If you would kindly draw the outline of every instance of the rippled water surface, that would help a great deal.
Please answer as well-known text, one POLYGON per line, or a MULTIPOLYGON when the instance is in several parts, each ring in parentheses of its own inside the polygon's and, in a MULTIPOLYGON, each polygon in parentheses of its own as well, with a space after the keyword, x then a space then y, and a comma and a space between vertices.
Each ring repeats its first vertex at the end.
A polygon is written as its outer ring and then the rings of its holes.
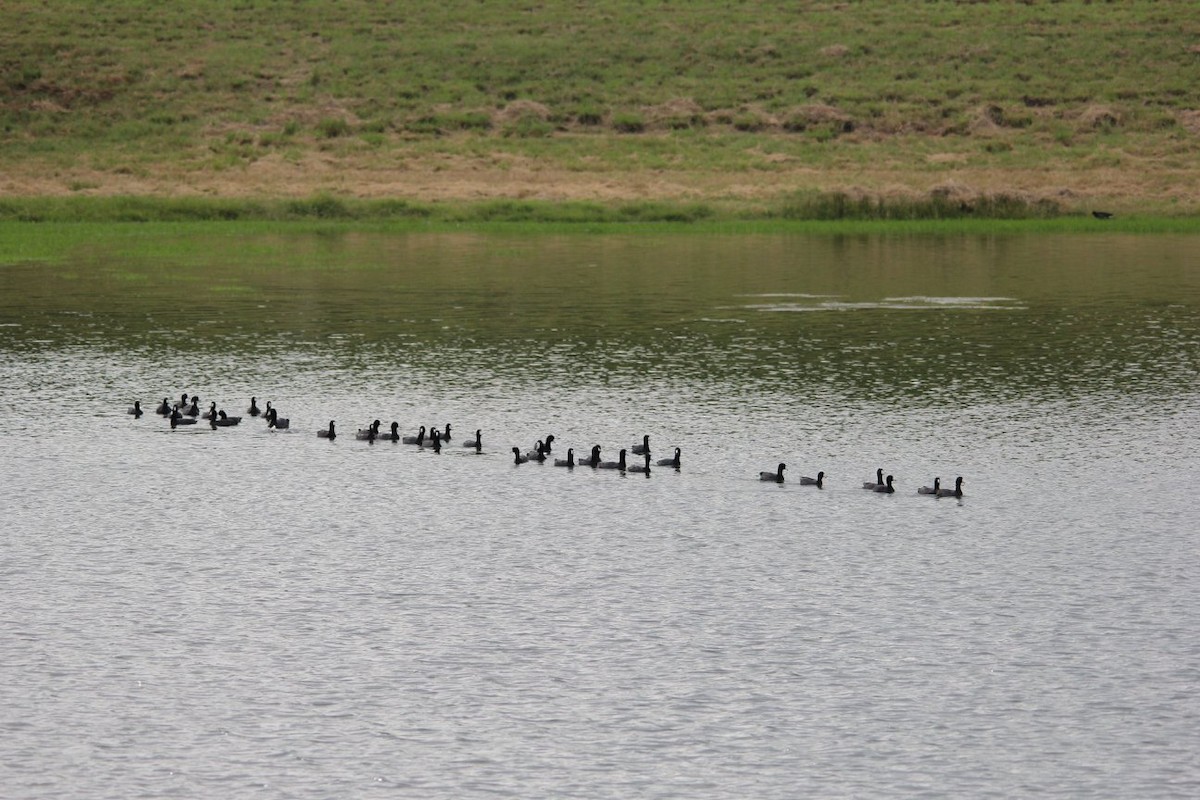
POLYGON ((1192 497, 1200 463, 1200 250, 1194 238, 1165 236, 836 237, 764 236, 534 236, 313 232, 246 235, 136 227, 47 261, 0 261, 0 597, 0 784, 4 797, 538 797, 1061 796, 1190 797, 1200 793, 1200 516, 1192 497), (512 462, 552 432, 555 458, 601 445, 605 460, 649 434, 655 460, 681 449, 682 469, 653 466, 651 475, 512 462), (152 408, 187 391, 234 414, 270 399, 292 427, 278 432, 247 416, 237 428, 171 428, 152 408), (354 440, 354 431, 377 418, 405 433, 452 424, 444 449, 354 440), (962 475, 963 499, 918 496, 916 487, 962 475), (878 467, 895 476, 895 495, 863 491, 878 467), (331 443, 315 436, 333 418, 342 435, 331 443), (757 477, 786 461, 783 485, 757 477), (152 412, 138 420, 124 414, 135 398, 152 412), (481 428, 482 453, 460 446, 481 428), (823 470, 824 489, 798 485, 823 470))

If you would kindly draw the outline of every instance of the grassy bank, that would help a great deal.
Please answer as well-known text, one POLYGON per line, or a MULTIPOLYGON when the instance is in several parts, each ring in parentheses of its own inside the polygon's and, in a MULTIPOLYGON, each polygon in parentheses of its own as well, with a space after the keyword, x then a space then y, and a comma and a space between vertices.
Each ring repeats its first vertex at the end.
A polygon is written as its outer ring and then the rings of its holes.
POLYGON ((988 205, 1000 197, 1077 212, 1100 206, 1168 214, 1200 209, 1200 21, 1186 0, 1091 2, 770 3, 705 0, 683 4, 607 0, 596 3, 483 4, 467 0, 297 3, 268 0, 200 4, 40 2, 16 0, 0 11, 0 197, 137 195, 159 197, 280 198, 403 199, 412 205, 489 200, 595 201, 604 206, 649 202, 761 215, 796 205, 796 193, 871 202, 988 205))
POLYGON ((0 198, 0 220, 28 222, 58 222, 269 221, 330 220, 364 222, 405 220, 434 223, 594 223, 611 224, 653 222, 682 223, 786 220, 859 220, 866 221, 994 219, 1048 219, 1063 215, 1059 204, 1003 195, 964 200, 939 196, 920 200, 874 198, 837 193, 795 193, 776 202, 751 208, 715 203, 680 203, 661 201, 614 203, 513 200, 470 202, 420 202, 396 199, 368 200, 322 195, 308 198, 251 200, 210 198, 96 197, 36 197, 0 198))
POLYGON ((338 223, 436 229, 506 225, 550 226, 559 228, 608 226, 614 229, 635 224, 673 225, 686 228, 774 226, 784 229, 811 222, 819 231, 826 222, 833 231, 846 224, 907 226, 912 229, 939 230, 987 229, 1005 221, 1020 229, 1111 231, 1168 230, 1190 231, 1200 229, 1200 217, 1190 216, 1117 215, 1101 219, 1090 214, 1068 213, 1055 204, 1001 196, 970 204, 939 198, 924 200, 873 199, 834 193, 793 195, 776 204, 749 208, 716 204, 651 201, 611 204, 584 202, 504 201, 422 203, 402 200, 369 200, 338 198, 326 195, 303 199, 248 200, 201 198, 101 197, 44 197, 0 198, 0 222, 29 223, 151 223, 196 222, 338 223))

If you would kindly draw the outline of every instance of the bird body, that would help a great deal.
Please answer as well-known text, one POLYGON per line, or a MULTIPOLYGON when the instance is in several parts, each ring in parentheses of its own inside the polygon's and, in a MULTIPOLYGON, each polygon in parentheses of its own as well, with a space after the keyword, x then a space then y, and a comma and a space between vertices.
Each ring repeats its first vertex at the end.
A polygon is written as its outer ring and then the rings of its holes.
POLYGON ((780 462, 776 472, 772 472, 766 471, 760 472, 760 481, 771 481, 779 483, 784 483, 784 478, 783 473, 786 468, 786 464, 780 462))
POLYGON ((893 485, 893 475, 888 475, 885 482, 875 487, 874 491, 877 493, 886 493, 890 494, 895 492, 893 485))
POLYGON ((650 452, 649 435, 644 435, 641 444, 634 445, 631 449, 631 454, 640 455, 650 452))
POLYGON ((177 407, 174 408, 170 417, 170 423, 172 428, 182 425, 196 424, 196 418, 186 417, 182 415, 177 407))
POLYGON ((594 445, 591 450, 590 456, 577 461, 577 465, 582 466, 589 466, 595 468, 599 466, 600 462, 600 457, 601 447, 598 445, 594 445))
POLYGON ((357 430, 355 436, 356 440, 364 441, 369 440, 373 441, 378 436, 378 432, 381 421, 377 418, 366 428, 357 430))
POLYGON ((680 458, 681 456, 681 449, 677 446, 674 450, 674 457, 661 459, 655 463, 659 466, 670 466, 680 470, 681 464, 680 458))
POLYGON ((426 427, 420 426, 417 436, 406 436, 401 439, 402 443, 409 444, 422 445, 425 439, 426 427))
POLYGON ((134 404, 129 410, 128 408, 127 414, 135 416, 135 418, 139 418, 142 416, 143 412, 140 406, 140 400, 135 400, 134 404))
POLYGON ((521 454, 519 447, 515 446, 511 449, 514 455, 514 464, 520 465, 521 464, 528 463, 529 459, 525 456, 521 454))
POLYGON ((622 471, 626 470, 626 462, 627 450, 622 448, 619 452, 619 460, 615 462, 602 462, 597 465, 599 468, 606 469, 617 469, 622 471))
POLYGON ((917 493, 923 495, 930 495, 937 496, 940 491, 940 477, 935 477, 935 479, 932 487, 924 486, 918 488, 917 493))
POLYGON ((825 472, 819 471, 816 478, 806 476, 802 476, 799 481, 799 485, 810 485, 815 486, 818 488, 823 488, 823 480, 825 476, 825 472))
POLYGON ((567 457, 564 459, 555 459, 554 466, 563 467, 574 468, 575 462, 573 448, 569 448, 567 452, 567 457))
POLYGON ((644 460, 644 465, 637 464, 629 465, 627 468, 627 472, 642 473, 649 475, 651 471, 651 453, 647 450, 642 453, 644 460))
POLYGON ((259 408, 256 403, 256 397, 252 396, 248 410, 247 408, 247 413, 252 416, 259 416, 261 412, 259 408))
POLYGON ((235 417, 228 416, 224 410, 217 412, 216 416, 210 418, 211 427, 230 427, 238 425, 243 418, 239 416, 235 417))
POLYGON ((269 409, 267 416, 268 427, 277 430, 284 430, 290 428, 290 418, 282 418, 278 417, 277 409, 273 408, 269 409))
POLYGON ((873 491, 879 486, 884 484, 884 481, 882 468, 877 468, 876 480, 873 482, 865 482, 861 485, 863 489, 873 491))
POLYGON ((939 489, 937 497, 951 497, 962 498, 963 496, 962 488, 963 478, 960 476, 956 478, 954 490, 946 489, 939 489))
POLYGON ((477 429, 475 433, 475 438, 472 440, 467 440, 463 442, 463 447, 470 447, 474 448, 478 451, 481 447, 482 443, 481 429, 477 429))
POLYGON ((328 429, 324 430, 320 430, 316 433, 319 438, 325 438, 331 440, 336 439, 335 421, 330 420, 328 429))

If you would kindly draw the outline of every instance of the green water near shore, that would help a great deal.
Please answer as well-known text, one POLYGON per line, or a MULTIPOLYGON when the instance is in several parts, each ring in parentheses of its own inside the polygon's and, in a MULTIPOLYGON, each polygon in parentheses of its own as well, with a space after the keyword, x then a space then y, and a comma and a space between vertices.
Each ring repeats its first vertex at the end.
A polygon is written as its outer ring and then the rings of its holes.
POLYGON ((1193 235, 1035 233, 1016 223, 985 234, 961 223, 954 234, 929 235, 909 226, 826 227, 818 236, 802 226, 727 234, 715 225, 696 233, 662 225, 597 235, 526 226, 424 231, 385 225, 247 223, 0 224, 0 349, 57 346, 79 342, 119 352, 194 342, 217 353, 251 352, 263 336, 312 343, 334 340, 404 352, 417 369, 524 374, 531 364, 559 364, 565 351, 574 369, 637 383, 645 371, 789 396, 820 384, 858 398, 898 397, 940 403, 956 393, 1043 398, 1150 391, 1170 395, 1193 391, 1198 366, 1190 343, 1200 340, 1200 274, 1193 235))
POLYGON ((1034 234, 1200 234, 1200 217, 1126 217, 1103 220, 1077 216, 1030 220, 963 219, 953 220, 733 220, 626 222, 582 221, 498 221, 435 219, 349 220, 297 219, 191 220, 127 221, 84 218, 31 221, 0 220, 0 266, 31 260, 62 261, 97 248, 130 249, 143 255, 188 258, 197 238, 241 241, 260 236, 344 236, 352 234, 467 233, 525 236, 617 234, 643 236, 691 234, 699 236, 726 235, 808 235, 822 237, 861 236, 1012 236, 1034 234))

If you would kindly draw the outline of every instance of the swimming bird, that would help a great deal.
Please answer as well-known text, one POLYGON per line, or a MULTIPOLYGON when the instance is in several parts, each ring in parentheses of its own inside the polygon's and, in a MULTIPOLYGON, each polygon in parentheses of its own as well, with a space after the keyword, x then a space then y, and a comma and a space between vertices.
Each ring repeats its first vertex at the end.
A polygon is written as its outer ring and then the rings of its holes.
POLYGON ((356 440, 364 441, 365 440, 372 440, 378 436, 378 431, 381 424, 380 420, 376 419, 367 428, 357 430, 355 436, 356 440))
POLYGON ((229 417, 224 410, 218 412, 216 417, 210 418, 210 423, 212 427, 230 427, 238 425, 243 417, 229 417))
POLYGON ((877 486, 874 491, 878 493, 894 493, 895 490, 893 486, 893 476, 889 474, 886 478, 886 482, 877 486))
POLYGON ((282 418, 278 417, 277 409, 271 408, 269 412, 268 427, 274 429, 279 430, 290 429, 290 418, 282 418))
POLYGON ((430 445, 436 454, 440 454, 441 450, 441 433, 436 429, 434 429, 430 438, 430 445))
POLYGON ((201 419, 212 419, 216 418, 217 412, 217 407, 215 402, 211 402, 210 408, 201 415, 201 419))
POLYGON ((262 415, 265 421, 269 422, 272 410, 272 405, 271 401, 266 401, 265 408, 262 415))
POLYGON ((316 435, 320 438, 325 438, 331 440, 331 441, 336 439, 336 434, 335 423, 332 419, 327 430, 319 430, 316 435))
POLYGON ((545 437, 544 442, 544 453, 547 455, 551 454, 552 450, 552 444, 556 437, 552 434, 550 434, 545 437))
POLYGON ((591 449, 590 456, 577 460, 577 465, 582 466, 589 466, 595 468, 599 466, 600 460, 601 447, 598 445, 594 445, 591 449))
POLYGON ((398 422, 393 421, 390 426, 390 432, 380 435, 380 438, 390 441, 394 443, 399 442, 400 438, 398 431, 398 422))
POLYGON ((873 491, 879 486, 884 484, 884 481, 882 468, 877 468, 876 480, 873 482, 865 482, 861 485, 863 489, 873 491))
POLYGON ((786 464, 780 463, 778 466, 777 472, 764 471, 760 472, 760 481, 771 481, 779 483, 784 483, 784 478, 783 473, 786 468, 786 464))
POLYGON ((555 459, 554 466, 559 467, 563 467, 574 468, 575 464, 573 449, 569 448, 567 452, 567 457, 564 459, 555 459))
POLYGON ((525 454, 528 459, 532 461, 544 462, 546 459, 546 450, 544 440, 538 440, 538 441, 534 449, 529 451, 525 454))
POLYGON ((622 471, 626 471, 626 462, 627 450, 622 448, 619 452, 619 460, 616 462, 602 462, 595 466, 599 468, 606 469, 617 469, 622 471))
POLYGON ((170 416, 171 412, 171 407, 168 398, 164 397, 162 402, 156 409, 156 413, 163 416, 170 416))
POLYGON ((140 400, 135 400, 133 407, 127 410, 127 414, 135 416, 135 418, 139 418, 142 416, 143 412, 140 406, 140 400))
POLYGON ((681 464, 680 458, 681 456, 681 451, 679 447, 674 448, 674 457, 661 459, 655 463, 659 466, 670 466, 680 470, 681 464))
POLYGON ((937 496, 940 490, 940 477, 935 477, 932 487, 924 486, 918 488, 917 493, 923 495, 930 495, 937 496))
POLYGON ((649 475, 651 471, 651 454, 648 450, 642 453, 645 462, 644 465, 634 464, 627 467, 627 472, 642 473, 649 475))
POLYGON ((631 449, 631 454, 640 455, 650 452, 649 435, 644 435, 641 444, 635 444, 631 449))
POLYGON ((529 459, 525 456, 521 454, 519 447, 515 446, 511 449, 514 455, 514 463, 518 465, 528 463, 529 459))
POLYGON ((423 444, 425 438, 426 430, 425 426, 420 426, 417 436, 406 436, 401 439, 402 443, 409 444, 415 444, 419 446, 423 444))
POLYGON ((963 478, 960 476, 956 478, 955 485, 955 489, 939 489, 938 497, 951 497, 962 498, 963 496, 962 488, 963 478))
POLYGON ((799 479, 799 485, 810 485, 815 486, 819 489, 823 488, 823 480, 826 474, 822 471, 819 471, 815 479, 811 477, 803 476, 799 479))
POLYGON ((447 442, 451 440, 451 424, 446 422, 441 438, 443 442, 447 442))
POLYGON ((198 406, 198 397, 194 396, 190 404, 186 409, 182 410, 183 414, 193 417, 197 417, 200 413, 198 406))
POLYGON ((256 403, 256 397, 252 396, 249 407, 247 413, 252 416, 259 416, 261 412, 259 408, 256 403))
POLYGON ((179 411, 178 406, 172 410, 170 417, 170 423, 172 428, 175 428, 180 425, 196 424, 196 419, 183 416, 179 411))
POLYGON ((467 440, 463 442, 462 447, 473 447, 478 451, 481 447, 482 442, 481 429, 477 429, 475 432, 475 438, 472 440, 467 440))

